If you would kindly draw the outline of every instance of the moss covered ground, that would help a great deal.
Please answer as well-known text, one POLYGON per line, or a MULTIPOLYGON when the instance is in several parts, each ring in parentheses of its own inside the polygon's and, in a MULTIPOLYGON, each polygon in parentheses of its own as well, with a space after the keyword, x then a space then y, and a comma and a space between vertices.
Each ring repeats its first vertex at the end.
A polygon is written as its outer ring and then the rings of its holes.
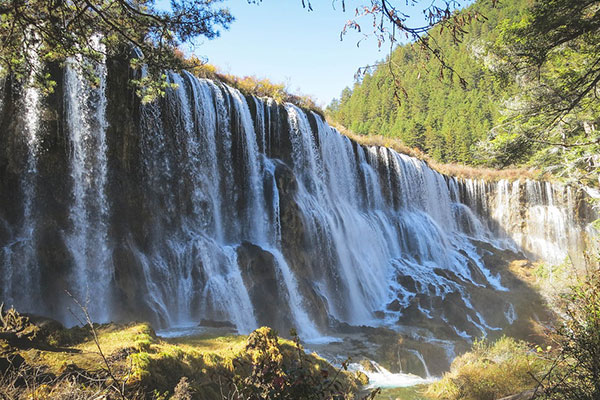
POLYGON ((143 398, 166 399, 172 396, 182 377, 187 378, 187 385, 193 399, 205 400, 221 398, 223 392, 233 391, 242 386, 255 390, 272 390, 274 382, 288 384, 287 376, 293 377, 294 390, 298 390, 297 382, 300 376, 305 382, 303 390, 310 390, 310 385, 331 388, 349 395, 358 391, 361 377, 353 373, 338 370, 316 354, 305 354, 299 343, 277 337, 269 328, 261 328, 250 336, 224 334, 204 334, 188 337, 164 339, 158 337, 150 326, 144 323, 133 323, 125 325, 112 324, 96 325, 95 330, 99 346, 95 342, 92 330, 88 328, 56 328, 39 334, 36 340, 21 348, 5 346, 5 354, 19 354, 28 366, 34 367, 48 376, 60 378, 77 372, 77 376, 95 377, 113 381, 107 370, 116 378, 117 383, 126 387, 132 398, 141 394, 143 398), (258 364, 272 375, 256 377, 258 364), (99 347, 104 355, 106 362, 100 353, 99 347))
MULTIPOLYGON (((91 328, 81 328, 41 330, 31 344, 18 348, 3 342, 3 356, 19 354, 27 365, 35 368, 46 376, 54 376, 61 386, 59 390, 81 391, 86 382, 75 388, 74 380, 64 380, 70 376, 103 378, 108 387, 116 381, 127 388, 128 399, 150 399, 159 400, 174 399, 182 378, 185 378, 185 391, 192 396, 181 398, 202 400, 217 399, 242 387, 250 393, 272 391, 276 393, 286 384, 295 385, 300 379, 305 382, 304 386, 295 387, 298 393, 330 387, 342 396, 325 398, 352 399, 364 382, 364 376, 336 369, 318 355, 304 353, 297 342, 280 338, 269 328, 261 328, 249 336, 226 334, 203 334, 185 337, 165 339, 158 337, 150 326, 144 323, 133 323, 125 325, 111 324, 96 325, 94 330, 106 361, 100 356, 91 328), (107 377, 107 366, 115 378, 107 377)), ((522 392, 532 388, 548 366, 547 359, 539 351, 526 343, 507 338, 502 338, 495 342, 477 341, 471 350, 454 360, 450 370, 439 381, 429 385, 384 389, 376 395, 375 400, 492 399, 522 392)), ((39 388, 33 397, 41 399, 62 398, 76 399, 88 397, 57 397, 58 389, 47 385, 43 397, 39 388)), ((33 398, 23 390, 23 396, 13 398, 33 398)), ((290 396, 284 398, 306 398, 290 396)))

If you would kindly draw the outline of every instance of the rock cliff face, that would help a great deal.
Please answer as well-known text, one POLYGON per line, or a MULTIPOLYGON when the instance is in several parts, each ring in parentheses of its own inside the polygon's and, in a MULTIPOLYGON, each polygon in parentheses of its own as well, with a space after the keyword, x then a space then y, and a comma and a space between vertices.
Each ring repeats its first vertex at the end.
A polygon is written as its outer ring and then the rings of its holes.
POLYGON ((84 84, 77 62, 70 62, 65 70, 51 70, 59 85, 48 98, 8 80, 3 83, 0 104, 0 275, 2 300, 26 311, 48 315, 69 323, 72 303, 65 290, 88 302, 93 317, 99 320, 148 320, 160 328, 196 324, 203 320, 231 321, 241 333, 267 323, 283 332, 294 326, 308 340, 361 325, 383 326, 410 333, 411 340, 427 341, 450 356, 457 344, 500 329, 526 330, 527 320, 543 309, 511 273, 507 263, 523 257, 544 257, 553 262, 586 249, 585 236, 595 234, 588 225, 595 215, 571 188, 543 182, 491 182, 459 180, 438 174, 421 161, 378 147, 363 147, 342 136, 316 114, 267 99, 250 98, 221 83, 170 73, 167 78, 179 87, 153 103, 142 106, 128 87, 129 71, 124 61, 112 60, 96 67, 102 83, 94 89, 84 84))

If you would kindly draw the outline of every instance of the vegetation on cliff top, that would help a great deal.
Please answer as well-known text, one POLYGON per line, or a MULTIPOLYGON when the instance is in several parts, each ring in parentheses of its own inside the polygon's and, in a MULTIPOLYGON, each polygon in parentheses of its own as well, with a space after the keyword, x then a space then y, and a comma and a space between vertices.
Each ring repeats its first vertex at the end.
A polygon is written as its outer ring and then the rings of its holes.
POLYGON ((311 96, 292 93, 284 83, 276 83, 266 78, 261 78, 254 76, 239 77, 231 74, 222 73, 217 66, 203 62, 194 56, 185 59, 182 53, 178 52, 183 61, 184 66, 193 74, 198 77, 216 80, 223 82, 239 90, 246 95, 250 95, 258 97, 269 97, 280 103, 288 102, 323 115, 323 110, 317 105, 315 100, 311 96))
POLYGON ((477 2, 471 8, 486 16, 487 21, 472 23, 460 46, 456 45, 451 34, 442 32, 438 29, 431 32, 446 59, 462 76, 467 82, 466 88, 456 83, 456 76, 438 74, 438 61, 411 44, 399 46, 383 64, 356 83, 352 89, 346 87, 339 100, 332 101, 327 110, 332 119, 360 135, 379 134, 400 139, 408 146, 420 149, 439 162, 455 162, 477 164, 476 142, 486 137, 499 115, 498 99, 502 90, 485 65, 485 45, 498 35, 498 25, 505 19, 516 19, 524 13, 530 1, 524 0, 501 1, 495 8, 485 2, 477 2), (395 97, 398 90, 402 93, 400 104, 395 97))
POLYGON ((359 135, 352 132, 346 128, 331 120, 327 121, 340 132, 340 133, 363 146, 379 146, 389 148, 401 154, 404 154, 421 160, 425 162, 433 169, 442 174, 458 178, 471 179, 498 180, 505 179, 512 181, 519 179, 523 179, 550 180, 552 177, 539 169, 531 168, 506 168, 502 169, 488 168, 481 166, 473 166, 457 163, 446 163, 438 162, 429 155, 417 148, 408 146, 399 138, 381 135, 369 134, 371 135, 359 135))

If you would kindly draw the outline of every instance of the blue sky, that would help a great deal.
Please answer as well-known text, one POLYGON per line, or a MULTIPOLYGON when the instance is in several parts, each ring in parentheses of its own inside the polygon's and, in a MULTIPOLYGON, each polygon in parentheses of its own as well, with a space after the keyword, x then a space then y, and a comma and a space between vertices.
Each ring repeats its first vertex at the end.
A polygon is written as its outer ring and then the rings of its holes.
MULTIPOLYGON (((295 93, 311 95, 323 106, 339 95, 343 88, 352 85, 357 68, 382 60, 389 51, 389 44, 380 50, 375 39, 371 37, 363 40, 357 48, 357 42, 364 38, 362 34, 351 31, 340 42, 340 34, 347 20, 353 19, 356 6, 369 2, 365 0, 346 0, 346 12, 342 12, 340 0, 312 0, 313 12, 303 8, 301 0, 264 0, 258 4, 248 4, 247 0, 229 0, 221 3, 229 9, 236 19, 228 31, 222 31, 220 37, 213 40, 199 39, 193 51, 198 56, 206 57, 210 63, 218 66, 224 72, 241 76, 252 75, 288 85, 288 89, 295 93)), ((362 23, 364 33, 371 33, 373 28, 370 21, 365 19, 362 23)), ((421 10, 417 7, 408 7, 418 16, 421 10)))

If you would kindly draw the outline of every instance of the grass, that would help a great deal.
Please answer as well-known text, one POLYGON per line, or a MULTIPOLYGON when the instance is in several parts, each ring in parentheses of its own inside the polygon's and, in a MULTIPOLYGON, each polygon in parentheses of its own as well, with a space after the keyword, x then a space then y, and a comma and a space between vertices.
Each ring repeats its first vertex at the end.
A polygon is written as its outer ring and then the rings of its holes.
POLYGON ((519 393, 534 388, 536 384, 536 379, 540 379, 548 365, 546 360, 530 349, 529 344, 510 338, 504 337, 492 344, 484 340, 475 342, 471 351, 456 358, 452 363, 450 372, 446 373, 441 380, 430 385, 426 392, 428 396, 436 399, 455 400, 492 400, 519 393))
MULTIPOLYGON (((243 352, 245 345, 246 336, 234 335, 225 336, 203 335, 186 338, 176 338, 164 340, 157 337, 151 327, 145 323, 134 323, 126 325, 108 324, 98 325, 97 332, 101 349, 107 356, 115 358, 116 354, 126 351, 130 353, 139 360, 145 360, 149 363, 168 359, 189 361, 195 359, 201 359, 212 360, 210 364, 223 364, 224 360, 231 359, 243 352)), ((70 346, 47 350, 31 349, 18 351, 29 364, 36 365, 45 365, 51 373, 59 374, 65 364, 74 364, 83 369, 92 370, 100 366, 101 359, 97 348, 90 335, 85 335, 81 341, 70 346)), ((139 375, 145 375, 144 371, 138 370, 139 375)))
POLYGON ((273 82, 266 78, 261 78, 254 76, 248 76, 240 77, 233 75, 224 73, 215 66, 211 64, 205 63, 193 56, 184 61, 189 71, 198 77, 216 80, 223 82, 239 90, 246 95, 250 95, 258 97, 269 97, 280 103, 287 102, 294 104, 298 106, 318 113, 324 115, 323 111, 311 96, 291 93, 286 84, 273 82))
MULTIPOLYGON (((97 326, 96 330, 102 351, 107 357, 115 374, 131 388, 140 388, 145 393, 154 393, 154 398, 160 398, 172 393, 183 376, 188 378, 195 399, 204 400, 221 398, 219 379, 235 376, 247 376, 254 353, 246 348, 248 336, 234 335, 201 335, 190 337, 163 339, 157 337, 151 327, 145 323, 132 323, 127 325, 107 324, 97 326)), ((47 372, 60 377, 68 370, 84 370, 88 376, 102 376, 104 366, 90 332, 80 328, 72 328, 54 332, 45 339, 47 343, 52 343, 51 347, 41 345, 34 348, 16 350, 29 365, 42 368, 47 372)), ((282 365, 292 365, 298 357, 298 351, 293 341, 277 338, 277 347, 282 356, 282 365)), ((318 376, 325 371, 333 372, 333 367, 325 360, 313 353, 303 357, 311 374, 318 376)), ((340 384, 351 391, 358 391, 360 377, 348 372, 342 372, 339 377, 340 384)))
MULTIPOLYGON (((237 335, 201 335, 190 337, 163 339, 157 337, 151 327, 144 323, 132 323, 127 325, 108 324, 98 325, 96 329, 101 347, 116 374, 131 387, 140 389, 147 394, 147 398, 163 399, 172 394, 183 376, 188 379, 193 399, 206 400, 221 398, 219 378, 248 376, 250 366, 257 356, 256 350, 247 349, 248 337, 237 335)), ((490 400, 521 392, 536 386, 533 376, 539 378, 547 366, 547 361, 525 343, 504 337, 492 344, 486 341, 476 341, 471 351, 455 359, 449 372, 439 381, 428 386, 424 385, 405 388, 385 389, 374 398, 380 400, 427 400, 434 399, 457 400, 490 400)), ((40 347, 18 351, 30 366, 44 367, 47 371, 59 377, 66 370, 83 370, 91 376, 99 376, 94 372, 101 372, 103 366, 95 344, 90 335, 80 328, 64 329, 58 336, 73 341, 67 346, 44 349, 40 347)), ((275 349, 268 348, 262 356, 276 354, 282 365, 293 365, 298 353, 294 342, 279 338, 275 349)), ((333 369, 326 361, 315 354, 305 356, 309 373, 318 376, 328 370, 330 377, 333 369)), ((342 372, 338 381, 348 390, 356 392, 360 383, 360 377, 348 372, 342 372)), ((55 334, 51 341, 57 341, 55 334)))
MULTIPOLYGON (((88 330, 87 334, 79 334, 79 342, 71 344, 57 341, 53 338, 50 342, 56 347, 45 350, 34 348, 26 350, 18 351, 30 365, 45 365, 50 373, 60 374, 67 364, 74 364, 86 370, 94 370, 100 368, 101 358, 88 330)), ((108 355, 116 354, 124 350, 138 351, 139 347, 144 347, 151 343, 156 343, 156 339, 153 331, 148 324, 137 323, 121 326, 113 324, 98 325, 99 341, 103 351, 108 355)), ((81 328, 70 328, 61 332, 63 337, 72 338, 71 332, 81 328)))

